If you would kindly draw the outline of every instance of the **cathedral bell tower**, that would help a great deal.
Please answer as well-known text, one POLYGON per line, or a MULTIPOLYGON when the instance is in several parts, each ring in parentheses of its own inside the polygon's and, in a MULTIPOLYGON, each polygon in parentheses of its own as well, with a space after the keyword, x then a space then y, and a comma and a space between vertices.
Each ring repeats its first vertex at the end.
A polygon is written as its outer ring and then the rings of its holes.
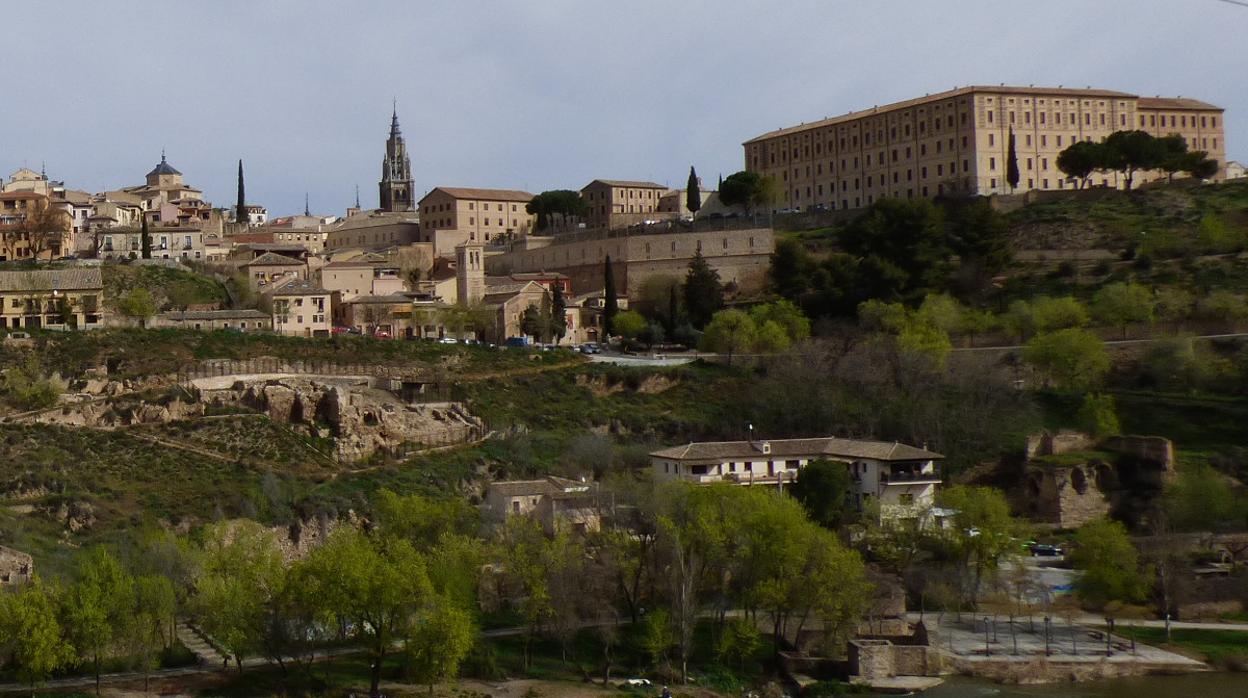
POLYGON ((391 131, 386 146, 386 155, 383 161, 382 176, 379 186, 380 194, 380 210, 386 212, 397 212, 414 211, 414 208, 410 161, 398 122, 397 105, 392 115, 391 131))

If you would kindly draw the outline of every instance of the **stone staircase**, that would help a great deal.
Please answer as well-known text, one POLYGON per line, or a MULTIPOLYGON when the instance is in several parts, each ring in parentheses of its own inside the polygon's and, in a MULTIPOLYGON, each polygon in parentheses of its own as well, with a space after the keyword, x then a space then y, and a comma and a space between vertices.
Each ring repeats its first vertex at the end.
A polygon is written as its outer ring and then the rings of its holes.
POLYGON ((178 621, 176 625, 176 634, 181 643, 191 651, 197 658, 200 664, 211 667, 225 665, 225 659, 207 640, 197 629, 192 627, 185 621, 178 621))

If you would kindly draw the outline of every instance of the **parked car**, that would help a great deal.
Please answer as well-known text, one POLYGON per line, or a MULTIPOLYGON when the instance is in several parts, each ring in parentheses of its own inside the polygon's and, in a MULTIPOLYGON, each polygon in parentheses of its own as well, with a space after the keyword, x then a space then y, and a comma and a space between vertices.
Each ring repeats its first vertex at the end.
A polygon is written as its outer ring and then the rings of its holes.
POLYGON ((1058 557, 1063 555, 1063 551, 1059 546, 1044 544, 1037 544, 1030 547, 1030 551, 1033 556, 1044 557, 1058 557))
POLYGON ((391 332, 384 330, 376 330, 373 334, 374 337, 378 339, 391 339, 391 332))
POLYGON ((448 336, 440 339, 439 342, 442 344, 447 344, 449 345, 454 344, 458 344, 459 340, 457 338, 448 336))
POLYGON ((584 354, 601 354, 601 347, 596 343, 590 342, 580 344, 579 351, 584 354))

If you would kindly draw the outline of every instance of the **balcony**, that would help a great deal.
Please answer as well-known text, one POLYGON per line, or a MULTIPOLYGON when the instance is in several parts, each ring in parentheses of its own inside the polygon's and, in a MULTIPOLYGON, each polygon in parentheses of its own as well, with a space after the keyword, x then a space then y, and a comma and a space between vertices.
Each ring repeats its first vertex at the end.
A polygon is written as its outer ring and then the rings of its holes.
POLYGON ((882 472, 880 475, 880 485, 886 485, 938 484, 943 480, 938 469, 933 469, 929 471, 912 471, 882 472))

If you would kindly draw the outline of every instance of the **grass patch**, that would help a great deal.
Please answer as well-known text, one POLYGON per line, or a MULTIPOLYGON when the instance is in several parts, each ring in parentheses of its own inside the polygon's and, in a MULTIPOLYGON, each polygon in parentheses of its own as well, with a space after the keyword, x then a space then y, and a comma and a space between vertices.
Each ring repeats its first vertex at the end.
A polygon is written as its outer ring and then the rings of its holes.
POLYGON ((1239 666, 1248 663, 1248 632, 1228 630, 1171 629, 1171 639, 1167 643, 1165 628, 1118 626, 1115 630, 1116 634, 1147 644, 1173 649, 1221 667, 1239 666))

